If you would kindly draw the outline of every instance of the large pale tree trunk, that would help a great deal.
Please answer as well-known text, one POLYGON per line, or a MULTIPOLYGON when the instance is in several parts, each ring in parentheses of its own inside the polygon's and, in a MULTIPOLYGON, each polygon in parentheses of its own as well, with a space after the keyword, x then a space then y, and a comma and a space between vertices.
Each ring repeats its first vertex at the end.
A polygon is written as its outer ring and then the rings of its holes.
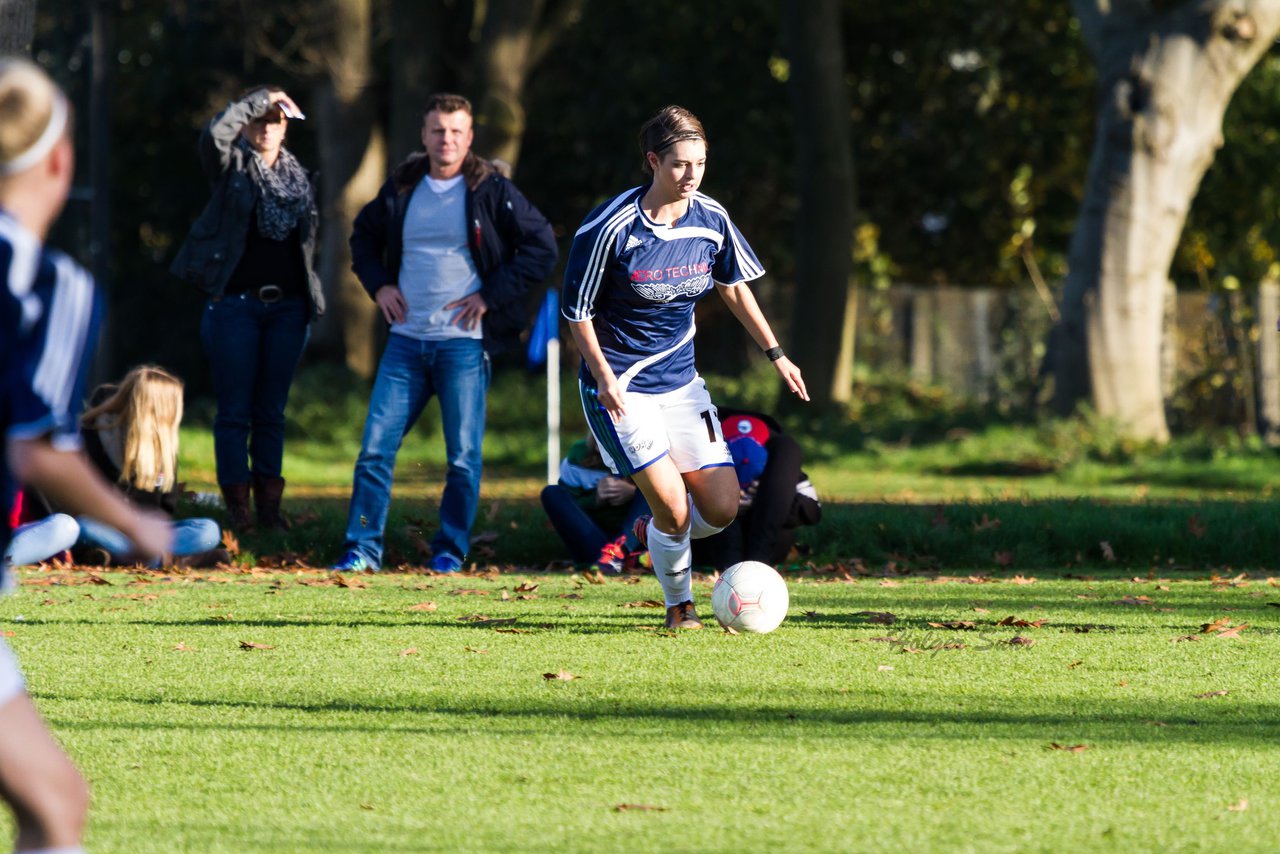
POLYGON ((1072 0, 1088 46, 1098 65, 1100 86, 1096 136, 1081 209, 1069 253, 1069 271, 1064 290, 1061 322, 1055 332, 1055 407, 1065 413, 1091 393, 1097 413, 1116 420, 1133 437, 1165 441, 1168 437, 1161 383, 1161 340, 1164 294, 1169 268, 1193 197, 1222 140, 1222 116, 1235 89, 1280 32, 1280 0, 1191 0, 1166 11, 1155 11, 1151 0, 1072 0))
POLYGON ((323 359, 344 363, 362 376, 371 377, 376 369, 377 308, 349 268, 351 261, 348 240, 354 218, 361 208, 375 197, 386 175, 386 144, 376 120, 376 100, 371 90, 371 0, 330 0, 334 20, 332 49, 326 55, 325 79, 317 91, 316 119, 319 146, 323 228, 319 250, 318 265, 328 304, 326 314, 315 330, 314 352, 323 359))
POLYGON ((854 222, 854 182, 848 97, 843 53, 840 0, 814 0, 797 6, 783 2, 781 6, 789 55, 795 149, 800 194, 796 272, 798 282, 789 347, 793 361, 802 368, 813 403, 820 405, 848 399, 850 393, 856 296, 852 283, 852 245, 854 222))
POLYGON ((34 34, 37 0, 0 0, 0 55, 30 54, 34 34))

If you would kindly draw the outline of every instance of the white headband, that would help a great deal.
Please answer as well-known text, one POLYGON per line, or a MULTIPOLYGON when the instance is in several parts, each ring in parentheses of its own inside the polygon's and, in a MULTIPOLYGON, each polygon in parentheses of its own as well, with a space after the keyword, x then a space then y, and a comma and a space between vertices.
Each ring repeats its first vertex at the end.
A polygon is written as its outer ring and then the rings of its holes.
POLYGON ((14 175, 33 166, 46 156, 62 136, 66 128, 68 116, 68 108, 66 100, 60 93, 55 93, 51 113, 47 126, 39 138, 26 150, 8 162, 0 163, 0 175, 14 175))

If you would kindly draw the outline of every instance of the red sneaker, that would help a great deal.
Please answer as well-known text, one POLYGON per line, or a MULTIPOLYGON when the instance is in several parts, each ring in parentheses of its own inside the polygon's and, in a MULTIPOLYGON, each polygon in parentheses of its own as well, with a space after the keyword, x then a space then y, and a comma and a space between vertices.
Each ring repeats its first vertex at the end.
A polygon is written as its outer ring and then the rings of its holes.
POLYGON ((605 544, 592 568, 610 575, 617 575, 622 573, 627 556, 625 546, 626 536, 621 536, 616 540, 605 544))

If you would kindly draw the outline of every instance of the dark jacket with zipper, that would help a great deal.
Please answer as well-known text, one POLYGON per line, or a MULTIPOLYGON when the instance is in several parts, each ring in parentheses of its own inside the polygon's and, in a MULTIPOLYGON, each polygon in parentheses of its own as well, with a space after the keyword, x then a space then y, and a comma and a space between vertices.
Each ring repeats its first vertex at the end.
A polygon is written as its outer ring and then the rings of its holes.
MULTIPOLYGON (((201 133, 198 146, 202 167, 212 186, 211 198, 191 229, 169 269, 173 274, 195 285, 212 299, 220 299, 243 254, 258 194, 248 170, 252 155, 237 143, 242 127, 269 111, 271 103, 266 89, 260 89, 231 104, 208 123, 201 133)), ((314 196, 314 181, 310 181, 313 198, 309 212, 298 224, 313 319, 324 313, 325 303, 320 281, 314 266, 318 217, 314 196)))
MULTIPOLYGON (((548 277, 559 254, 549 223, 509 180, 497 173, 489 162, 468 152, 462 171, 467 188, 466 209, 468 248, 481 281, 480 294, 487 308, 482 320, 484 350, 493 355, 515 347, 529 317, 525 301, 531 285, 548 277)), ((410 198, 431 165, 425 154, 413 155, 396 168, 375 199, 365 206, 356 218, 350 240, 353 270, 372 298, 382 286, 398 284, 403 244, 403 225, 410 198)))

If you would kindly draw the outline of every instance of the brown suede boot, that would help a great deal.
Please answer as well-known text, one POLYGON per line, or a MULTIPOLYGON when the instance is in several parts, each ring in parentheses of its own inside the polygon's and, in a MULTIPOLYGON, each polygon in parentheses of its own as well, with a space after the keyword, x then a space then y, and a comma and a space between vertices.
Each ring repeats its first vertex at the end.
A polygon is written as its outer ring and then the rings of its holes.
POLYGON ((231 529, 236 532, 243 532, 251 529, 252 525, 250 501, 250 485, 245 483, 231 485, 219 484, 227 508, 228 524, 231 529))
POLYGON ((279 477, 263 477, 255 475, 253 481, 253 489, 258 525, 265 530, 287 531, 291 526, 279 511, 286 481, 279 477))

